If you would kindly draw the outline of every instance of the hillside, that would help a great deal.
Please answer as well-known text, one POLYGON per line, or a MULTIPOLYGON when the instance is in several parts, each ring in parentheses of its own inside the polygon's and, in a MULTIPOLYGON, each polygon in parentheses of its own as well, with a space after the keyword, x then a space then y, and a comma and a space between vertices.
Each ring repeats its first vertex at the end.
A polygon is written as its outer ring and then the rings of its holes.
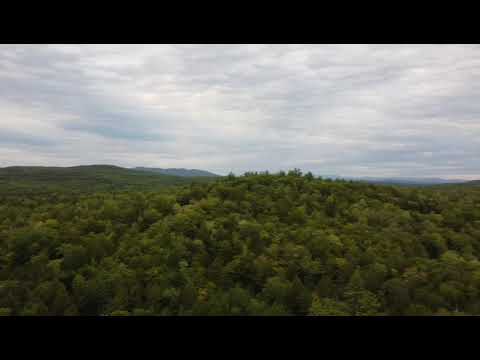
POLYGON ((165 168, 167 169, 157 168, 137 167, 133 170, 141 171, 157 173, 167 175, 177 176, 184 177, 219 177, 219 175, 207 171, 195 169, 173 168, 165 168))
POLYGON ((195 181, 207 181, 207 178, 198 178, 194 177, 187 179, 183 177, 159 174, 133 170, 110 165, 91 165, 87 166, 63 167, 14 167, 0 168, 0 193, 5 192, 39 191, 44 192, 61 190, 66 191, 87 191, 124 190, 133 189, 152 190, 171 185, 185 184, 195 181))
POLYGON ((470 181, 465 184, 467 185, 480 186, 480 180, 473 180, 475 181, 470 181))
POLYGON ((241 177, 230 176, 211 183, 174 187, 167 193, 130 191, 119 194, 100 192, 78 196, 22 195, 4 200, 0 205, 0 313, 16 315, 380 315, 445 315, 480 314, 480 187, 443 190, 424 188, 407 188, 340 181, 320 180, 293 170, 286 175, 249 174, 241 177))

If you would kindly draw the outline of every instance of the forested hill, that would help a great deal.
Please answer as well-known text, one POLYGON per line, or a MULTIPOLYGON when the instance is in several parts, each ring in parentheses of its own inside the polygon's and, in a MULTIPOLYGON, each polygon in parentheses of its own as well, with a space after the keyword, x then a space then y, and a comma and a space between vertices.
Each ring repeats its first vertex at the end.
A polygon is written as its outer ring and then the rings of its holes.
POLYGON ((193 177, 188 179, 182 177, 143 172, 110 165, 90 165, 86 166, 64 167, 20 167, 22 166, 12 167, 0 168, 0 193, 4 192, 29 191, 73 191, 77 192, 90 191, 122 190, 133 189, 139 190, 142 189, 147 190, 158 189, 168 185, 186 184, 191 182, 200 181, 209 181, 209 178, 197 178, 193 177))
POLYGON ((150 172, 162 174, 166 175, 170 175, 184 177, 219 177, 219 175, 213 173, 208 171, 195 169, 173 168, 168 168, 164 169, 160 168, 136 167, 134 170, 150 172))
POLYGON ((475 181, 470 181, 466 183, 466 185, 475 186, 480 186, 480 180, 473 180, 475 181))
POLYGON ((100 192, 78 196, 22 195, 4 200, 0 205, 0 313, 16 315, 221 315, 445 315, 480 314, 480 187, 462 187, 446 189, 408 188, 339 181, 319 180, 295 170, 285 174, 247 174, 241 177, 229 176, 210 183, 196 184, 173 188, 167 193, 132 191, 121 193, 100 192))

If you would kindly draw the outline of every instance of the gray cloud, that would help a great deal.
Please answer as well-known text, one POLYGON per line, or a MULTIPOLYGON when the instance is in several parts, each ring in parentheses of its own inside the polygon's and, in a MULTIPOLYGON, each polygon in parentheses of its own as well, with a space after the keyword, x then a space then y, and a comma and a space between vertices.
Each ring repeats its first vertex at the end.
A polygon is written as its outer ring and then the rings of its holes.
POLYGON ((111 163, 124 166, 195 167, 223 173, 266 169, 274 171, 296 167, 322 174, 392 176, 432 176, 480 178, 480 164, 477 160, 480 149, 480 47, 476 45, 17 45, 0 45, 0 166, 21 164, 48 165, 69 165, 95 163, 111 163))

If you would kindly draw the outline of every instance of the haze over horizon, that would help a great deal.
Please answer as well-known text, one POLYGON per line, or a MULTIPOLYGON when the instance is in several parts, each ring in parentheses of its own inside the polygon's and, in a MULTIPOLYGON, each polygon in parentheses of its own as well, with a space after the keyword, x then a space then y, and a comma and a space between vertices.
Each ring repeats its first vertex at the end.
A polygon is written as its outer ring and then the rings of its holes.
POLYGON ((221 175, 268 170, 272 172, 297 168, 317 174, 383 177, 431 177, 451 179, 480 179, 480 125, 480 46, 476 45, 0 45, 0 167, 25 165, 64 166, 107 164, 128 167, 186 168, 207 170, 221 175))

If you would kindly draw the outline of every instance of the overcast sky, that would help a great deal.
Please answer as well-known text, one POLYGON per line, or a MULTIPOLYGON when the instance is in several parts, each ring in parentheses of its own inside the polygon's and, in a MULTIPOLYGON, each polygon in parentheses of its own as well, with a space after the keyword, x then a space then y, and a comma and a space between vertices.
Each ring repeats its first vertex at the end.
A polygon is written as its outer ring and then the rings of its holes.
POLYGON ((298 168, 318 174, 332 174, 348 176, 415 176, 419 177, 480 178, 480 45, 139 45, 0 45, 0 166, 23 165, 68 166, 86 164, 112 164, 121 166, 180 167, 205 169, 221 174, 298 168))

